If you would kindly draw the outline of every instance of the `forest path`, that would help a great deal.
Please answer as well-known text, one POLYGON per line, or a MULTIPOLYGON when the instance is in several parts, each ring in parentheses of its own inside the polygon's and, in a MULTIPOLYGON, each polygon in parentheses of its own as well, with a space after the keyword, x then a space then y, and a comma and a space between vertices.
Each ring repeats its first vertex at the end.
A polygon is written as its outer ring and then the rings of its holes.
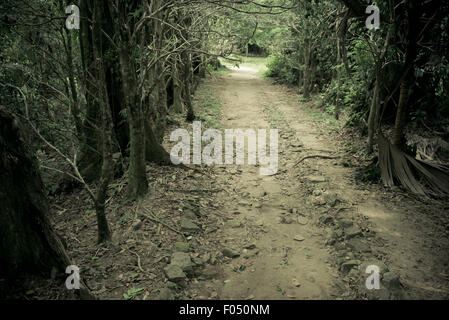
POLYGON ((327 299, 338 296, 332 286, 339 271, 329 264, 330 260, 322 230, 314 225, 314 218, 304 207, 298 187, 298 178, 285 169, 298 158, 300 141, 284 119, 282 113, 274 109, 286 96, 276 88, 257 76, 258 70, 243 67, 222 78, 218 88, 223 108, 222 128, 233 129, 279 129, 279 166, 277 174, 270 176, 259 175, 259 166, 247 165, 221 166, 222 172, 218 177, 220 183, 231 197, 223 209, 224 214, 228 221, 223 230, 222 245, 241 252, 241 256, 224 265, 224 283, 218 293, 221 299, 327 299))
POLYGON ((220 272, 223 282, 202 281, 200 285, 216 291, 212 298, 229 299, 325 299, 367 297, 386 299, 395 298, 443 298, 448 296, 448 243, 443 224, 429 214, 433 207, 405 197, 392 197, 371 191, 365 186, 359 186, 353 181, 354 169, 340 165, 342 160, 308 159, 295 167, 295 163, 304 156, 318 154, 343 156, 331 136, 318 130, 321 125, 298 105, 298 97, 285 87, 272 84, 258 75, 258 70, 242 66, 209 85, 220 99, 223 107, 222 127, 226 129, 279 129, 279 166, 277 174, 270 176, 259 175, 259 165, 222 165, 217 168, 217 184, 226 190, 218 200, 224 206, 219 211, 227 222, 217 232, 218 246, 240 256, 231 258, 221 266, 211 266, 210 273, 220 272), (388 290, 365 291, 366 262, 379 265, 383 276, 385 263, 391 271, 386 278, 388 290))

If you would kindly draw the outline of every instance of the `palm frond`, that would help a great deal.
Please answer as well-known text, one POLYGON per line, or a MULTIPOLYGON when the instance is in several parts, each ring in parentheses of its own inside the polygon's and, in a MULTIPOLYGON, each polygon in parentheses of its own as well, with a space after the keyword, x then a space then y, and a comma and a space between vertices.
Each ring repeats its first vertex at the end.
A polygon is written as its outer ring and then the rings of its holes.
POLYGON ((424 196, 449 196, 449 172, 441 166, 416 159, 402 151, 388 141, 389 140, 380 133, 378 138, 379 156, 379 161, 381 172, 381 178, 385 186, 390 187, 394 186, 396 180, 404 187, 413 193, 424 196))

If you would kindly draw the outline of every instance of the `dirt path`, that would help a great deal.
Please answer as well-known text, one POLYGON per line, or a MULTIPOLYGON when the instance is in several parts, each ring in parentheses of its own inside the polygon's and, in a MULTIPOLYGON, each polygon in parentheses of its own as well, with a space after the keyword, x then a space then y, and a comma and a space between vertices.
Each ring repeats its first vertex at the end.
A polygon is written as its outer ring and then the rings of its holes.
MULTIPOLYGON (((279 142, 280 161, 278 174, 274 176, 260 176, 258 167, 254 166, 223 167, 223 173, 220 177, 221 183, 234 198, 224 209, 229 220, 227 227, 223 228, 225 244, 222 245, 233 247, 238 250, 255 244, 256 249, 246 249, 238 260, 232 261, 225 269, 225 278, 230 281, 223 286, 220 297, 224 299, 239 299, 249 297, 257 299, 325 299, 330 298, 332 291, 331 286, 336 272, 324 259, 328 254, 324 246, 324 239, 319 229, 313 226, 307 212, 288 214, 293 209, 297 209, 301 206, 297 201, 295 186, 296 178, 281 172, 287 164, 285 160, 293 156, 295 150, 290 145, 290 139, 284 135, 279 142), (233 270, 240 265, 245 265, 245 270, 236 272, 233 270), (303 242, 295 240, 295 236, 304 238, 303 242), (301 224, 297 223, 297 217, 301 217, 301 224)), ((282 129, 270 124, 271 120, 264 106, 265 92, 269 87, 266 82, 256 76, 257 69, 241 68, 224 79, 221 96, 224 118, 223 128, 255 129, 272 128, 282 129)), ((270 100, 277 99, 278 95, 271 95, 270 100)))
POLYGON ((307 114, 298 107, 297 98, 281 86, 273 85, 257 76, 257 69, 240 67, 211 85, 223 104, 222 128, 243 129, 275 128, 279 130, 279 171, 274 176, 260 176, 258 166, 222 166, 218 168, 217 184, 226 191, 220 194, 220 213, 226 222, 217 232, 218 247, 229 249, 225 255, 237 257, 225 258, 225 263, 219 266, 207 266, 204 273, 214 279, 219 272, 222 281, 203 281, 195 286, 199 289, 214 287, 213 298, 228 299, 296 299, 374 298, 448 298, 449 281, 447 220, 438 220, 444 212, 444 205, 436 209, 433 204, 425 205, 399 195, 386 202, 382 195, 356 185, 353 180, 353 169, 337 165, 336 160, 322 159, 309 159, 297 166, 293 166, 301 157, 312 154, 341 155, 332 137, 323 135, 307 114), (371 264, 380 265, 383 289, 374 291, 365 291, 366 266, 371 264), (415 206, 420 206, 420 213, 410 217, 415 206), (433 216, 424 213, 432 209, 433 216))

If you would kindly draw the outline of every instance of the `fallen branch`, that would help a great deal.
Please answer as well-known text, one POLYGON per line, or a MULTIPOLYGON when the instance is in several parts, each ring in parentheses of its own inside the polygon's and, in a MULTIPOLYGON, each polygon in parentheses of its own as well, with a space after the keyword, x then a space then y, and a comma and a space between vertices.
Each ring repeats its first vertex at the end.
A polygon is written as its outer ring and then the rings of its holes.
POLYGON ((141 260, 139 255, 135 252, 131 250, 128 247, 127 249, 128 251, 133 254, 137 257, 137 265, 140 270, 144 273, 146 273, 146 271, 142 268, 141 264, 141 260))
POLYGON ((295 167, 305 160, 308 159, 313 158, 330 159, 337 159, 341 157, 339 156, 335 156, 317 155, 308 155, 310 156, 306 156, 299 160, 293 167, 295 167))
POLYGON ((166 227, 175 232, 184 236, 184 234, 180 231, 161 221, 162 220, 153 213, 146 208, 144 206, 143 208, 149 215, 139 212, 139 213, 145 217, 166 227))

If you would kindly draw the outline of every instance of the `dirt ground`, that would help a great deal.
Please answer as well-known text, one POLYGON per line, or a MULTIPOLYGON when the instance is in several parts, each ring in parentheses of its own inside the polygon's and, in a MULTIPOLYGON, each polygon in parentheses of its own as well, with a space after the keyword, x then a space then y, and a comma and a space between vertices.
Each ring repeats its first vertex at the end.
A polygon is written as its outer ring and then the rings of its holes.
MULTIPOLYGON (((126 178, 112 184, 108 216, 114 235, 114 244, 106 248, 95 245, 96 236, 95 213, 87 207, 86 192, 77 192, 53 202, 57 230, 67 238, 69 254, 80 267, 84 280, 99 299, 449 299, 449 234, 448 203, 443 201, 420 200, 397 189, 388 190, 378 185, 365 184, 355 180, 356 167, 345 165, 351 161, 357 163, 357 156, 344 151, 349 138, 338 130, 331 132, 324 121, 317 120, 310 115, 311 102, 300 102, 294 90, 277 85, 259 76, 259 70, 244 65, 223 76, 209 78, 202 84, 221 104, 220 124, 222 129, 273 128, 279 130, 279 170, 274 176, 261 176, 257 165, 218 165, 194 171, 170 167, 148 166, 150 193, 141 204, 125 205, 123 199, 126 178), (379 290, 366 290, 367 265, 378 265, 382 280, 379 290), (312 158, 296 163, 307 155, 325 155, 333 159, 312 158)), ((174 120, 172 129, 181 125, 174 120)))

